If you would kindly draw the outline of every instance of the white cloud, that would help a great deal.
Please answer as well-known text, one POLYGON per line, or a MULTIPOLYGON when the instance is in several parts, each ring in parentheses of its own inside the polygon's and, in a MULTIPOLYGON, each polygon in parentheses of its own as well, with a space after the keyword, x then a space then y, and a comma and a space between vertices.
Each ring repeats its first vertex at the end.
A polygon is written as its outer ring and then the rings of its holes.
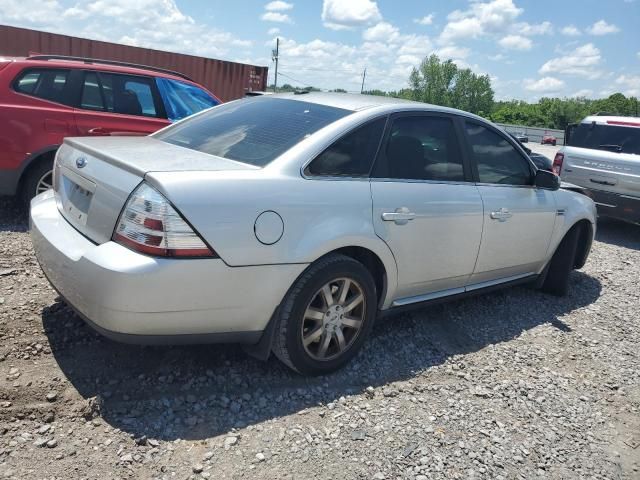
POLYGON ((592 25, 587 31, 592 35, 600 36, 619 32, 620 30, 616 25, 607 23, 605 20, 599 20, 592 25))
POLYGON ((270 2, 265 5, 265 10, 270 11, 284 11, 291 10, 294 6, 294 4, 279 0, 275 0, 270 2))
POLYGON ((0 23, 61 33, 107 41, 203 56, 229 59, 234 56, 246 55, 251 42, 240 38, 228 32, 206 25, 183 13, 173 0, 164 0, 160 2, 153 0, 138 0, 134 2, 126 0, 96 0, 68 7, 55 0, 36 1, 32 0, 2 0, 3 5, 0 9, 0 23))
POLYGON ((620 75, 615 81, 616 85, 620 85, 624 89, 622 93, 629 96, 640 96, 640 75, 620 75))
POLYGON ((570 97, 579 98, 584 97, 588 98, 592 98, 594 93, 592 89, 588 89, 584 88, 586 89, 581 89, 577 91, 570 95, 570 97))
POLYGON ((488 59, 492 61, 501 61, 506 59, 507 57, 503 54, 494 54, 496 55, 492 55, 488 56, 488 59))
POLYGON ((365 41, 376 42, 393 42, 398 38, 399 34, 399 30, 392 25, 386 22, 380 22, 374 26, 367 29, 363 32, 363 38, 365 41))
POLYGON ((268 29, 267 33, 269 36, 273 36, 277 35, 281 32, 280 28, 275 27, 268 29))
POLYGON ((265 12, 261 17, 262 20, 265 21, 281 23, 293 23, 289 15, 278 12, 265 12))
POLYGON ((569 25, 562 28, 561 33, 566 36, 577 36, 581 35, 581 33, 579 29, 573 25, 569 25))
POLYGON ((414 19, 413 22, 422 25, 430 25, 433 23, 434 15, 433 13, 423 17, 414 19))
POLYGON ((532 41, 528 38, 520 35, 507 35, 501 39, 498 43, 504 48, 512 50, 520 50, 522 51, 531 49, 533 45, 532 41))
POLYGON ((470 52, 470 48, 461 47, 454 45, 450 45, 439 49, 435 52, 440 58, 444 60, 449 59, 460 60, 465 59, 469 56, 470 52))
POLYGON ((556 78, 548 76, 549 77, 544 77, 537 80, 525 79, 523 83, 524 88, 529 91, 541 93, 557 92, 563 89, 565 85, 565 82, 556 78))
POLYGON ((337 30, 348 29, 358 26, 366 26, 382 21, 382 16, 375 1, 367 0, 324 0, 321 18, 326 27, 337 30))
POLYGON ((470 8, 464 11, 456 10, 450 13, 447 18, 448 22, 444 28, 440 36, 441 43, 447 44, 459 39, 466 38, 476 38, 481 35, 493 33, 505 32, 518 16, 520 16, 523 10, 515 6, 512 0, 491 0, 487 2, 475 2, 470 4, 470 8))
POLYGON ((575 48, 568 52, 563 56, 552 59, 543 64, 539 71, 540 74, 570 75, 579 76, 595 79, 601 76, 602 72, 597 68, 601 61, 600 51, 591 42, 582 46, 575 48))
POLYGON ((530 24, 526 22, 520 22, 513 25, 510 30, 514 33, 527 36, 540 35, 548 35, 553 33, 553 27, 551 23, 547 21, 545 21, 539 24, 530 24))

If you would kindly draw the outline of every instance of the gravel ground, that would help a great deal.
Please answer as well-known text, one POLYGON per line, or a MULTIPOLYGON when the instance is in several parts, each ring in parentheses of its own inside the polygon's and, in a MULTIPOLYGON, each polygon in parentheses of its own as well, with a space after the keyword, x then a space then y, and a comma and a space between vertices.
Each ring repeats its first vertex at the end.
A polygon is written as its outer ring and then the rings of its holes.
POLYGON ((415 479, 445 479, 579 478, 640 479, 640 227, 603 221, 586 269, 573 273, 569 296, 557 299, 526 288, 515 288, 379 321, 365 349, 347 369, 330 376, 308 379, 294 375, 273 359, 265 363, 253 360, 235 346, 142 347, 117 344, 96 335, 62 303, 44 279, 32 253, 27 227, 10 203, 0 202, 0 478, 106 478, 415 479))

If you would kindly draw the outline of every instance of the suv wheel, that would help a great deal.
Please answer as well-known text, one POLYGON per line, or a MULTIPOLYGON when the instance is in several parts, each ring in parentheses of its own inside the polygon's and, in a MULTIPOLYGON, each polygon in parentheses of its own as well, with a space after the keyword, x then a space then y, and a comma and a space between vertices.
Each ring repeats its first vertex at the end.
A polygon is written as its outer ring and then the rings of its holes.
POLYGON ((46 157, 30 168, 25 177, 22 187, 23 204, 28 208, 32 198, 41 193, 52 188, 53 186, 53 157, 46 157))
POLYGON ((564 237, 551 259, 546 277, 542 286, 542 291, 558 296, 565 296, 568 290, 570 274, 574 266, 576 253, 580 230, 581 226, 574 226, 564 237))
POLYGON ((344 255, 332 254, 321 259, 309 267, 297 280, 285 297, 278 315, 273 350, 277 357, 287 365, 299 373, 314 375, 329 373, 345 365, 359 350, 373 326, 377 309, 377 300, 374 280, 368 270, 357 261, 344 255))

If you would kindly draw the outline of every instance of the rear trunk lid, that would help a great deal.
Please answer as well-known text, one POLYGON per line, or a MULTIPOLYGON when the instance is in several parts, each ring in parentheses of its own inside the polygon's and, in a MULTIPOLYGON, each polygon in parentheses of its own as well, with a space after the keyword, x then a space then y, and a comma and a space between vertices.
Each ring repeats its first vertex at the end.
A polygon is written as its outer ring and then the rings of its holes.
POLYGON ((241 170, 257 168, 256 167, 177 146, 149 137, 110 137, 88 138, 66 138, 57 155, 54 171, 54 186, 59 209, 64 217, 80 232, 93 241, 99 244, 110 240, 120 214, 129 196, 148 172, 241 170))
POLYGON ((561 179, 587 188, 640 198, 640 155, 611 152, 593 149, 567 146, 561 151, 564 155, 561 179))

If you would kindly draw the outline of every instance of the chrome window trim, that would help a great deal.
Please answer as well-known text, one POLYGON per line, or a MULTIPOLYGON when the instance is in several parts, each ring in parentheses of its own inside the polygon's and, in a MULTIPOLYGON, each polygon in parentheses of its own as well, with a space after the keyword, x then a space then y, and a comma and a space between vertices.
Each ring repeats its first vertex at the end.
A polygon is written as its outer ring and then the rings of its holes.
POLYGON ((415 183, 436 184, 459 185, 475 185, 475 183, 471 181, 452 181, 440 180, 418 179, 407 179, 389 178, 374 177, 370 178, 371 182, 400 183, 415 183))

